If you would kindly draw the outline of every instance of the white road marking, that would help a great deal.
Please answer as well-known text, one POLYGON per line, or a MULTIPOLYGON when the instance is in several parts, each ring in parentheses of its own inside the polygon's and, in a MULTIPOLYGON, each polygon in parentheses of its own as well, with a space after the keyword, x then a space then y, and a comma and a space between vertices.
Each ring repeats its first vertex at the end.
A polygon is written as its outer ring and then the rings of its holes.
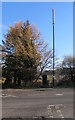
POLYGON ((39 118, 35 116, 32 118, 36 119, 34 118, 39 118))
POLYGON ((57 112, 59 117, 62 118, 64 118, 63 114, 62 114, 60 109, 58 108, 64 106, 61 104, 56 104, 54 105, 49 105, 47 106, 48 114, 49 117, 51 118, 55 117, 53 115, 53 108, 56 109, 56 113, 57 112))
POLYGON ((2 94, 0 97, 4 97, 8 95, 7 94, 2 94))
POLYGON ((2 96, 6 96, 8 94, 2 94, 2 96))
POLYGON ((50 107, 54 107, 56 105, 47 105, 50 107))
POLYGON ((63 116, 60 118, 65 118, 63 116))
POLYGON ((56 104, 52 105, 47 105, 52 107, 53 106, 63 106, 63 104, 56 104))
POLYGON ((64 118, 62 114, 60 114, 59 117, 64 118))
POLYGON ((2 94, 2 96, 0 96, 1 97, 5 98, 8 97, 16 97, 18 96, 12 95, 2 94))
POLYGON ((54 95, 60 96, 64 95, 62 94, 56 94, 54 95))
POLYGON ((56 111, 59 113, 61 113, 61 111, 59 110, 56 111))
POLYGON ((53 118, 53 115, 52 110, 50 105, 48 105, 47 108, 48 112, 48 116, 49 118, 53 118))
MULTIPOLYGON (((56 106, 56 109, 59 117, 64 118, 61 112, 61 110, 59 110, 59 106, 56 106)), ((62 104, 61 105, 62 107, 62 104)))
POLYGON ((53 116, 50 116, 50 118, 53 118, 53 116))
POLYGON ((8 97, 16 97, 18 96, 12 95, 8 95, 8 97))

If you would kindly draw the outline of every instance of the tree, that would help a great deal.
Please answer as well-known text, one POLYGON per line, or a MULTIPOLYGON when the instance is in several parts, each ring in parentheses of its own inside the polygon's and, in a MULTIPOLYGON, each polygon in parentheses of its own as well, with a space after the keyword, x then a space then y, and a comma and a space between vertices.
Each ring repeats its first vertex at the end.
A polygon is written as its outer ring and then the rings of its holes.
POLYGON ((74 75, 73 68, 74 60, 72 56, 65 56, 63 62, 62 63, 63 71, 61 72, 64 72, 66 79, 71 80, 73 82, 74 77, 73 79, 74 75))
MULTIPOLYGON (((52 69, 52 62, 53 54, 52 50, 49 50, 48 45, 48 44, 44 42, 45 41, 41 38, 41 34, 42 33, 38 32, 38 28, 34 25, 32 27, 33 33, 33 37, 35 45, 38 51, 41 55, 40 60, 38 67, 38 73, 34 83, 37 82, 37 81, 42 74, 43 71, 47 69, 50 69, 48 70, 52 69)), ((38 61, 38 56, 37 59, 38 61)))
POLYGON ((18 81, 18 85, 21 85, 21 81, 22 79, 24 83, 26 86, 27 82, 32 83, 32 81, 36 79, 36 81, 37 81, 43 70, 47 68, 48 67, 50 67, 52 59, 52 50, 48 50, 48 45, 44 43, 43 39, 41 37, 41 33, 40 33, 35 25, 30 25, 28 20, 27 19, 26 23, 22 22, 15 23, 13 28, 11 25, 10 27, 7 34, 5 36, 4 34, 5 40, 4 42, 3 40, 3 50, 2 48, 3 54, 3 76, 4 76, 8 79, 6 80, 7 84, 12 84, 12 78, 14 81, 15 86, 16 85, 18 81), (40 72, 41 73, 37 74, 37 68, 40 67, 40 72))

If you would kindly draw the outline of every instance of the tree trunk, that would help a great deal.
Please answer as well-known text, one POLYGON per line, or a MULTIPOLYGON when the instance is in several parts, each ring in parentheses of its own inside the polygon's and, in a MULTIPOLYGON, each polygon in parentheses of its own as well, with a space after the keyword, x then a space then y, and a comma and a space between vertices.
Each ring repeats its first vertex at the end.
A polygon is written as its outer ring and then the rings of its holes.
POLYGON ((73 81, 73 71, 71 67, 70 67, 71 79, 72 83, 73 81))
POLYGON ((16 87, 16 79, 17 81, 16 70, 14 73, 14 84, 16 87))
POLYGON ((18 86, 21 86, 21 80, 18 76, 18 86))

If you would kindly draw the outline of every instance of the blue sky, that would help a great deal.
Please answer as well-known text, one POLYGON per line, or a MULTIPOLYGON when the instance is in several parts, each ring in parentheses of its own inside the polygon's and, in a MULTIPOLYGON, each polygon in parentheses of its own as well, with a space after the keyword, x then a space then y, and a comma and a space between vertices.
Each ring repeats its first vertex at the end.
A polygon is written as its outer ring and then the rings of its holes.
POLYGON ((45 2, 39 3, 41 2, 36 3, 18 2, 11 2, 13 3, 5 2, 7 3, 2 3, 2 34, 6 34, 9 27, 9 25, 14 25, 14 22, 21 21, 22 21, 26 22, 27 18, 30 22, 30 24, 34 23, 42 33, 42 36, 47 43, 48 43, 49 47, 49 49, 52 49, 52 42, 53 38, 52 31, 53 30, 52 25, 52 10, 54 7, 55 11, 55 46, 56 56, 61 59, 62 59, 64 55, 69 55, 73 54, 73 3, 69 2, 57 3, 59 2, 54 3, 50 2, 44 3, 45 2))

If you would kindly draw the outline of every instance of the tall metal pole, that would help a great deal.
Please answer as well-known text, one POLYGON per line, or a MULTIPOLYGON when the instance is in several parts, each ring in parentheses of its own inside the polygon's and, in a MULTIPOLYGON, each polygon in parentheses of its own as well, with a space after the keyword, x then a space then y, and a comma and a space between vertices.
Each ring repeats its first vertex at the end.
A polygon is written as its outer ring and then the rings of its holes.
POLYGON ((54 18, 54 8, 53 10, 53 88, 54 86, 54 76, 55 78, 54 73, 54 51, 55 53, 54 49, 55 51, 54 46, 54 41, 55 43, 54 38, 54 21, 55 23, 54 18))

